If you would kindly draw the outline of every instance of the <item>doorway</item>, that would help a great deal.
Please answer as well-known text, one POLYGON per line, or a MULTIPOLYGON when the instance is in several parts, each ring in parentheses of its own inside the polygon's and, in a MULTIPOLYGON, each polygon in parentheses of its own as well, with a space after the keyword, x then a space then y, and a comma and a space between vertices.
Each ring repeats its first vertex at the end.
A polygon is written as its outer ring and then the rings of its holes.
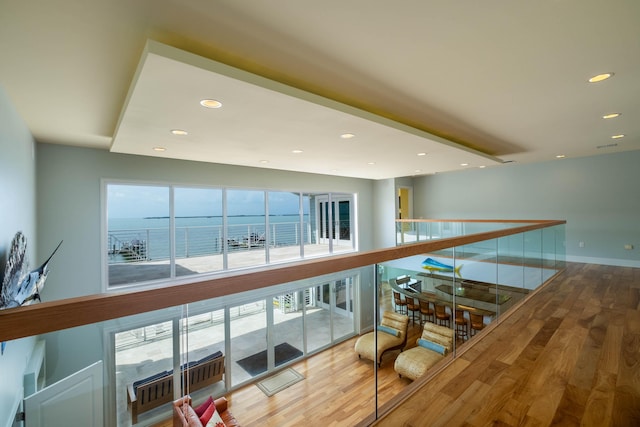
POLYGON ((352 199, 347 196, 336 196, 328 197, 324 196, 317 199, 318 206, 317 210, 318 214, 318 231, 319 237, 318 242, 322 244, 329 244, 330 247, 343 246, 353 247, 352 216, 352 199))

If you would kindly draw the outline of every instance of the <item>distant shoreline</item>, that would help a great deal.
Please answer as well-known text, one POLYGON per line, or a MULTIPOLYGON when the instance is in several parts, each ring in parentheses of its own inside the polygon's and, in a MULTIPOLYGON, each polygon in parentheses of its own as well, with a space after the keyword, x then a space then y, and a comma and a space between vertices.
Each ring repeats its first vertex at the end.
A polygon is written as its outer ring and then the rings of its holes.
MULTIPOLYGON (((195 216, 177 216, 174 218, 222 218, 222 215, 197 215, 195 216)), ((227 217, 262 217, 266 215, 260 215, 242 214, 240 215, 227 215, 227 217)), ((141 219, 169 219, 169 216, 150 216, 148 217, 144 217, 141 219)), ((299 214, 271 214, 268 216, 299 216, 299 214)), ((112 218, 115 219, 131 219, 129 218, 112 218)))

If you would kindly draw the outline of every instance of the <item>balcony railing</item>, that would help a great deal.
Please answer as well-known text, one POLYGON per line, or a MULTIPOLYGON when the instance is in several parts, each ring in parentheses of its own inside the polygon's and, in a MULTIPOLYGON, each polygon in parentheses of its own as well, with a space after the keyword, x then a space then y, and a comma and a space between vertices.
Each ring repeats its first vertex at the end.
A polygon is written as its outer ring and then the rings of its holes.
MULTIPOLYGON (((131 229, 109 230, 107 240, 109 259, 110 264, 122 263, 132 261, 153 261, 166 260, 170 258, 170 241, 168 228, 146 228, 144 229, 131 229)), ((262 248, 266 245, 272 248, 288 246, 298 246, 312 242, 311 224, 307 222, 302 224, 304 232, 300 232, 300 222, 284 222, 270 224, 268 234, 264 224, 257 224, 253 223, 228 225, 227 230, 227 243, 229 251, 238 251, 262 248)), ((216 226, 194 226, 176 227, 175 248, 177 258, 186 258, 222 254, 224 247, 224 229, 222 225, 216 226)))
MULTIPOLYGON (((528 293, 548 281, 564 268, 564 221, 527 221, 502 223, 439 221, 439 228, 422 229, 422 221, 401 221, 398 230, 400 244, 396 247, 283 264, 270 268, 232 272, 219 277, 152 289, 89 295, 0 311, 0 341, 9 341, 31 336, 62 333, 73 335, 77 327, 91 325, 108 335, 131 331, 133 341, 143 344, 160 330, 149 329, 148 325, 165 323, 178 332, 177 325, 181 325, 180 335, 189 336, 197 333, 202 322, 196 317, 213 311, 210 327, 222 328, 220 345, 228 361, 225 374, 230 378, 237 369, 234 339, 239 337, 240 326, 229 328, 233 336, 226 336, 220 318, 241 326, 242 316, 233 317, 232 309, 257 303, 261 310, 251 312, 264 318, 265 310, 277 308, 281 301, 300 301, 299 310, 284 310, 282 314, 307 319, 293 322, 297 325, 311 324, 313 317, 321 314, 324 304, 335 304, 329 313, 365 319, 368 313, 374 317, 384 305, 375 289, 383 291, 385 286, 398 286, 397 277, 408 275, 421 282, 426 295, 438 291, 448 295, 451 309, 466 305, 468 310, 484 310, 488 323, 499 323, 506 310, 505 301, 512 308, 525 301, 528 293), (497 296, 493 305, 476 307, 469 288, 482 281, 486 293, 497 296), (439 258, 452 265, 454 271, 433 271, 423 268, 421 262, 427 257, 439 258), (344 295, 344 283, 353 283, 361 289, 357 292, 347 286, 351 293, 344 295), (326 283, 339 283, 343 286, 326 286, 327 296, 322 294, 326 283), (462 278, 458 277, 454 269, 462 264, 462 278), (409 235, 416 236, 414 244, 407 242, 409 235), (349 277, 350 282, 342 282, 342 277, 349 277)), ((380 416, 393 404, 393 400, 378 401, 378 391, 373 385, 371 397, 376 403, 370 419, 380 416)), ((110 388, 105 399, 106 411, 116 411, 116 394, 123 391, 110 388)), ((105 384, 115 384, 113 366, 105 369, 105 384)), ((102 359, 111 363, 116 348, 103 348, 102 359)), ((227 378, 219 391, 223 393, 232 389, 235 385, 227 378)), ((425 381, 415 380, 407 389, 417 389, 425 381)), ((323 320, 316 325, 341 324, 336 320, 323 320)), ((168 368, 179 368, 184 359, 169 363, 168 368)), ((305 357, 311 353, 304 342, 302 351, 305 357)), ((78 339, 84 339, 87 330, 78 331, 78 339)), ((448 360, 455 358, 458 350, 456 346, 448 360)), ((272 322, 279 322, 280 318, 272 314, 272 322)), ((361 325, 361 332, 374 325, 361 325)), ((109 342, 106 338, 98 337, 97 342, 109 342)), ((312 351, 320 351, 324 348, 321 344, 312 351)), ((347 326, 345 336, 354 331, 347 326)), ((379 375, 374 363, 374 376, 379 375)), ((254 319, 246 325, 256 325, 254 319)), ((180 340, 174 335, 173 344, 180 340)), ((271 334, 259 333, 263 338, 271 334)), ((121 349, 129 345, 123 341, 121 349)), ((109 415, 114 425, 115 416, 109 415)), ((401 288, 409 295, 411 291, 401 288)))

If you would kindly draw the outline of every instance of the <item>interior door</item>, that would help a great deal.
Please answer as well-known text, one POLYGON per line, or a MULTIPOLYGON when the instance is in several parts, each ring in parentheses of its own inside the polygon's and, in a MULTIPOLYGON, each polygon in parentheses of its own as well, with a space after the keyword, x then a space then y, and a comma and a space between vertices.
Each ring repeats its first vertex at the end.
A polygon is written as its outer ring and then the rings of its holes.
POLYGON ((76 426, 99 427, 103 425, 103 361, 99 361, 39 391, 24 399, 25 427, 61 427, 76 426))

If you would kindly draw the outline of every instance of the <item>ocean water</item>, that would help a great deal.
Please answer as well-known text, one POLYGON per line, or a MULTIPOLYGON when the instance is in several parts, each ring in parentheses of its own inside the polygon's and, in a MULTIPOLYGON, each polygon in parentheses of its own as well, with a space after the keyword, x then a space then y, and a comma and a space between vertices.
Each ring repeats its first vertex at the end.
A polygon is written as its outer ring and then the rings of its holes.
MULTIPOLYGON (((131 248, 144 259, 153 260, 162 260, 170 258, 169 218, 165 217, 153 218, 108 218, 108 245, 111 262, 121 262, 126 261, 123 248, 131 248)), ((221 253, 223 246, 222 217, 176 217, 176 257, 201 256, 221 253)), ((229 216, 228 220, 228 238, 230 242, 229 250, 246 250, 252 246, 261 246, 265 244, 266 232, 265 216, 229 216)), ((299 215, 271 215, 269 221, 270 239, 268 243, 272 246, 283 246, 300 244, 302 238, 308 240, 310 231, 309 216, 305 215, 302 227, 299 222, 299 215)))

